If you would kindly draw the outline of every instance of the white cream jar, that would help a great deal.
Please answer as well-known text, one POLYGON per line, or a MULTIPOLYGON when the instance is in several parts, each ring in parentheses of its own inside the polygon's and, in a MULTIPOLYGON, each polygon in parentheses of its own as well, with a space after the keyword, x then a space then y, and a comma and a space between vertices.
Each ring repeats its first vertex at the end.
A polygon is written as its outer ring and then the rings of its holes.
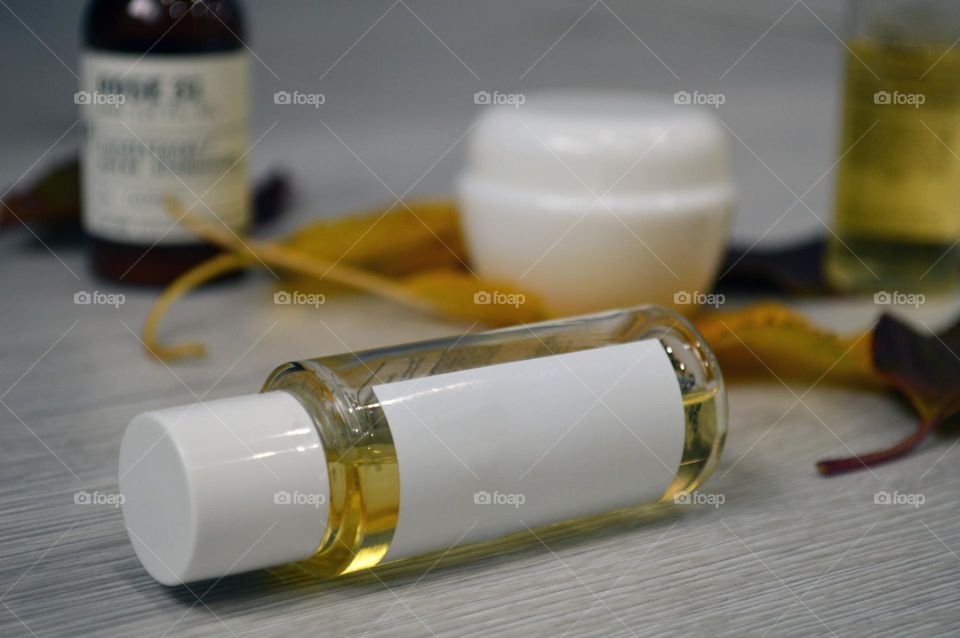
POLYGON ((730 177, 727 140, 717 117, 701 108, 635 92, 572 90, 528 95, 522 105, 486 106, 471 134, 467 166, 457 185, 466 242, 479 276, 508 281, 539 295, 552 315, 567 315, 650 302, 686 310, 710 291, 722 259, 735 193, 730 177))

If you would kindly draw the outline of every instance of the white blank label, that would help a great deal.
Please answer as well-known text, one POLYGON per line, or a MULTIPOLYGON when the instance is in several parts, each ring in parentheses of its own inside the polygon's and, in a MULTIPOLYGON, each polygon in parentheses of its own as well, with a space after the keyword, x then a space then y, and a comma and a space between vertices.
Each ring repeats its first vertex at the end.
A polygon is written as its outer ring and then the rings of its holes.
POLYGON ((647 340, 377 385, 372 389, 382 405, 396 447, 400 481, 399 522, 385 561, 445 549, 455 545, 486 540, 524 529, 655 501, 663 495, 679 469, 686 430, 679 384, 667 355, 658 340, 647 340))

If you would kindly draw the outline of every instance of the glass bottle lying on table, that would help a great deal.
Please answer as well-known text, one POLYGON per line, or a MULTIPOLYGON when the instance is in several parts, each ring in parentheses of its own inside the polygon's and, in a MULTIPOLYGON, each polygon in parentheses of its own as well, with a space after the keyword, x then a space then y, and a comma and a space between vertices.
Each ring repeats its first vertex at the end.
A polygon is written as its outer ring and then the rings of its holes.
POLYGON ((161 583, 172 585, 309 559, 313 573, 331 577, 399 559, 499 537, 517 531, 677 497, 698 487, 714 471, 725 439, 727 415, 724 385, 715 358, 692 326, 677 313, 656 307, 637 308, 283 364, 270 375, 261 393, 140 414, 129 424, 120 451, 120 482, 124 517, 135 551, 148 572, 161 583))

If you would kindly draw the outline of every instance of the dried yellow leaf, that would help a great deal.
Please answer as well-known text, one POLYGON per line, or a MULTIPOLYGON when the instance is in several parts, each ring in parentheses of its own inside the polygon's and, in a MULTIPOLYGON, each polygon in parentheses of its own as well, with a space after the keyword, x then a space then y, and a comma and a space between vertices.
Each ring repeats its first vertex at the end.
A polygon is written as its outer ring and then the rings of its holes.
POLYGON ((821 381, 849 385, 881 386, 884 382, 874 370, 870 353, 871 332, 847 336, 839 336, 816 326, 798 312, 783 305, 770 303, 753 305, 738 311, 712 312, 695 317, 694 323, 714 351, 726 376, 774 376, 781 379, 816 383, 821 381))
POLYGON ((202 284, 232 270, 264 265, 300 282, 313 281, 327 289, 347 288, 366 292, 434 314, 496 326, 541 319, 544 313, 535 297, 506 283, 481 280, 470 272, 463 260, 463 249, 455 207, 450 201, 434 200, 413 203, 400 210, 383 209, 355 217, 311 223, 283 241, 258 241, 209 224, 189 215, 178 201, 169 198, 167 204, 173 215, 200 237, 228 252, 200 265, 175 280, 164 292, 149 313, 144 326, 144 345, 153 355, 162 360, 203 355, 204 349, 201 343, 188 343, 169 346, 160 342, 158 334, 159 324, 175 300, 202 284))

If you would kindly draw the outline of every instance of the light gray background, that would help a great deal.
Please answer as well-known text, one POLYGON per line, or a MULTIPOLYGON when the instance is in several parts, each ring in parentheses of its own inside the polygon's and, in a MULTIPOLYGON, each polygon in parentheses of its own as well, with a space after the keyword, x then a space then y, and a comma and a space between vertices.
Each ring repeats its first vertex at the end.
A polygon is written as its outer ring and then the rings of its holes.
MULTIPOLYGON (((915 417, 896 399, 821 386, 742 383, 730 388, 731 432, 723 464, 705 491, 725 495, 722 507, 668 507, 643 516, 621 517, 590 529, 553 532, 492 558, 466 552, 323 583, 291 573, 233 578, 190 591, 165 589, 151 581, 135 559, 116 509, 73 504, 77 490, 114 492, 118 440, 126 423, 139 410, 254 391, 268 370, 283 360, 456 333, 468 326, 431 319, 377 300, 353 296, 315 310, 270 305, 274 282, 260 276, 192 296, 177 307, 163 329, 170 338, 203 338, 211 347, 208 358, 166 368, 145 358, 136 336, 155 293, 92 280, 79 248, 37 245, 24 231, 0 238, 0 391, 0 635, 236 635, 682 635, 701 632, 758 635, 947 635, 959 629, 956 437, 933 437, 917 454, 889 466, 828 480, 815 475, 813 461, 890 444, 909 431, 915 417), (127 302, 118 309, 72 304, 77 290, 123 292, 127 302), (874 505, 874 494, 879 490, 924 494, 920 508, 874 505)), ((326 2, 247 0, 256 73, 255 170, 287 166, 298 187, 297 211, 284 225, 386 201, 415 185, 411 194, 449 193, 463 153, 458 141, 476 113, 472 95, 479 90, 510 92, 553 86, 635 87, 671 93, 680 90, 722 93, 741 202, 733 237, 769 245, 821 231, 829 220, 843 51, 844 3, 827 1, 655 2, 487 1, 326 2), (274 90, 323 92, 328 100, 321 110, 273 105, 274 90)), ((0 0, 0 45, 5 93, 0 112, 0 183, 28 182, 79 143, 74 103, 79 1, 0 0)), ((796 303, 824 325, 847 330, 867 328, 882 309, 863 299, 796 303)), ((954 297, 932 299, 909 316, 923 329, 941 326, 958 307, 954 297)))

